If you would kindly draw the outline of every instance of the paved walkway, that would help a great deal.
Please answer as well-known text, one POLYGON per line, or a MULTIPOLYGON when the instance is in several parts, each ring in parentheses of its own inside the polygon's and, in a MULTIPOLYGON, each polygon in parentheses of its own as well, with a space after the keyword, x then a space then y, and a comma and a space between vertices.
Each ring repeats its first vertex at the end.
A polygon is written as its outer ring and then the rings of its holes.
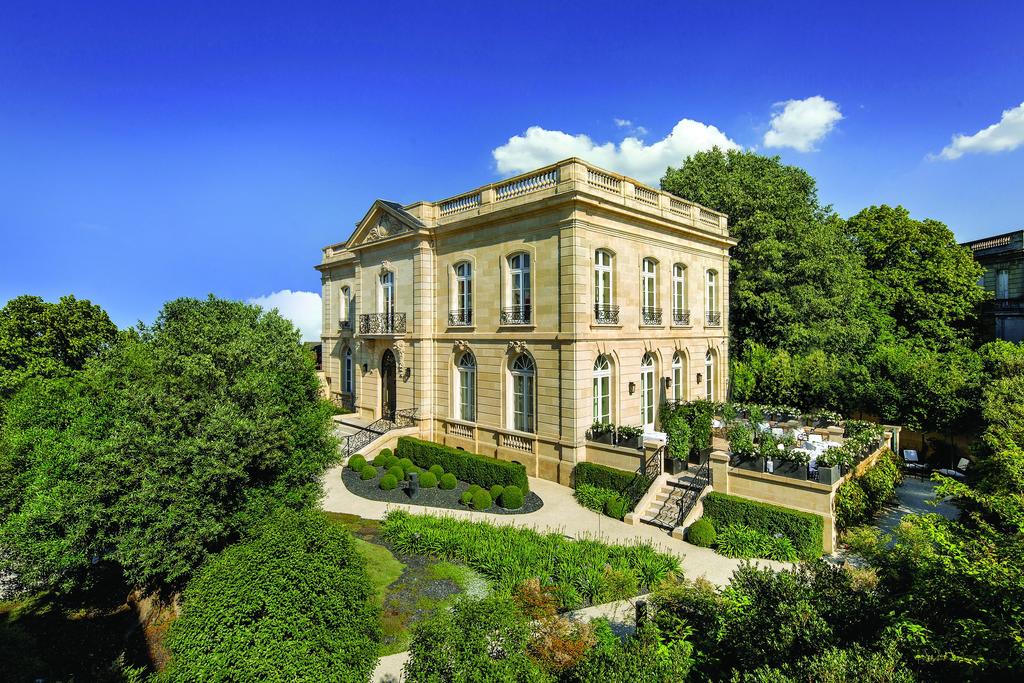
MULTIPOLYGON (((340 466, 329 470, 325 477, 325 494, 321 506, 328 511, 354 514, 369 519, 383 519, 389 510, 400 509, 419 514, 445 515, 495 524, 508 524, 535 529, 542 532, 557 532, 576 538, 589 538, 617 544, 626 544, 642 540, 651 542, 655 547, 678 556, 685 576, 691 579, 703 577, 719 586, 727 585, 734 570, 741 564, 741 560, 724 557, 707 548, 701 548, 673 538, 662 530, 648 525, 632 526, 586 509, 575 501, 571 489, 543 479, 529 478, 530 489, 538 494, 545 504, 541 509, 532 513, 515 515, 497 515, 467 510, 450 510, 405 504, 398 504, 367 500, 349 492, 343 483, 340 466)), ((766 560, 754 560, 754 564, 779 569, 790 565, 766 560)))
POLYGON ((959 509, 948 501, 940 502, 937 506, 929 503, 935 499, 935 483, 929 480, 922 481, 908 476, 904 478, 903 484, 896 489, 896 501, 884 507, 875 525, 888 534, 892 534, 903 517, 908 514, 922 514, 937 513, 948 519, 957 519, 959 515, 959 509))

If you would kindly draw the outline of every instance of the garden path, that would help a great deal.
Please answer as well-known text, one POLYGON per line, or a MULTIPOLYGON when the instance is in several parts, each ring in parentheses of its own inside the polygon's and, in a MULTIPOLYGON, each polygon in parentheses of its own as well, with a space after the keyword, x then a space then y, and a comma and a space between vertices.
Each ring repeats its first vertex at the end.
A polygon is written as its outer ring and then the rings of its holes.
MULTIPOLYGON (((481 521, 497 525, 508 524, 535 529, 542 532, 558 532, 574 538, 588 538, 621 544, 644 540, 664 551, 679 556, 684 574, 691 579, 702 577, 719 586, 727 585, 733 573, 743 561, 719 555, 710 549, 698 547, 673 538, 660 529, 646 525, 633 526, 586 509, 577 503, 570 488, 545 480, 530 477, 529 481, 530 489, 538 494, 545 503, 541 509, 532 513, 517 515, 497 515, 467 510, 451 510, 404 504, 389 503, 367 500, 352 493, 343 485, 341 465, 326 472, 324 484, 325 494, 320 505, 327 511, 354 514, 367 519, 383 519, 389 510, 400 509, 419 514, 429 514, 481 521)), ((765 560, 752 560, 757 565, 779 569, 792 565, 765 560)))
POLYGON ((896 488, 896 497, 894 501, 883 508, 880 516, 874 524, 886 533, 891 534, 896 528, 903 517, 908 514, 924 514, 937 513, 948 519, 957 519, 959 515, 959 509, 947 500, 934 505, 930 504, 935 498, 935 483, 929 480, 923 481, 906 476, 902 485, 896 488))

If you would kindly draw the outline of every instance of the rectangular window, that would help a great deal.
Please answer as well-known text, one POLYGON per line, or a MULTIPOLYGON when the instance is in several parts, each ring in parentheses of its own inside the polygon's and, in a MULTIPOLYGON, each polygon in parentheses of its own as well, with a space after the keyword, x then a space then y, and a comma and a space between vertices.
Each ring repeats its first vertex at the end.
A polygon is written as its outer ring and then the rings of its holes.
POLYGON ((1001 269, 997 271, 996 288, 996 299, 1009 299, 1009 271, 1005 269, 1001 269))

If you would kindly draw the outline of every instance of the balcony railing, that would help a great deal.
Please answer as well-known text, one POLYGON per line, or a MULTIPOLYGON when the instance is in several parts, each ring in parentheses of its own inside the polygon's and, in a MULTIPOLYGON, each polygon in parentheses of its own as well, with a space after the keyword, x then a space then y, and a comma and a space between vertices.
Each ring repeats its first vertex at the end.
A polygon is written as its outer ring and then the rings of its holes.
POLYGON ((596 304, 594 307, 595 322, 599 324, 618 324, 619 320, 619 307, 615 305, 606 305, 596 304))
POLYGON ((706 326, 721 326, 722 322, 722 315, 721 311, 706 311, 706 326))
POLYGON ((672 321, 673 325, 684 326, 690 325, 690 310, 684 310, 674 309, 672 315, 672 321))
POLYGON ((642 307, 642 325, 662 325, 662 313, 661 308, 649 307, 642 307))
POLYGON ((450 312, 448 316, 448 326, 472 326, 473 314, 472 309, 467 309, 458 311, 450 312))
POLYGON ((502 325, 523 325, 531 323, 531 306, 527 305, 505 308, 501 309, 500 321, 502 325))
POLYGON ((359 333, 363 335, 380 335, 403 334, 406 332, 406 313, 380 313, 360 314, 359 319, 359 333))

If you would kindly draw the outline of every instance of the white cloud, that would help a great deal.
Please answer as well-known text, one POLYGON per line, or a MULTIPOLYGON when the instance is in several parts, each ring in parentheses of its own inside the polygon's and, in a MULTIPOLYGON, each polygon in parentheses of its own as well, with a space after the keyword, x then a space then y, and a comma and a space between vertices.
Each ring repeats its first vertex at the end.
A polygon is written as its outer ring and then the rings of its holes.
POLYGON ((1024 102, 1017 107, 1003 111, 1000 121, 985 128, 972 135, 955 134, 952 138, 951 144, 945 147, 937 156, 947 160, 953 160, 970 153, 994 153, 1014 150, 1024 144, 1024 102))
POLYGON ((302 333, 302 341, 320 341, 322 321, 322 302, 320 294, 314 292, 294 291, 285 289, 263 296, 248 299, 248 303, 258 305, 267 311, 276 308, 283 317, 291 321, 302 333))
POLYGON ((548 130, 538 126, 530 126, 524 134, 511 137, 507 142, 492 151, 499 173, 510 175, 531 170, 571 156, 580 157, 595 164, 635 178, 645 183, 656 184, 669 165, 679 165, 686 156, 717 146, 723 149, 740 149, 739 145, 730 139, 716 127, 688 119, 681 119, 665 138, 648 145, 638 137, 628 136, 619 143, 609 142, 598 144, 585 134, 574 135, 560 131, 548 130))
POLYGON ((802 100, 790 100, 773 105, 778 111, 771 117, 770 128, 765 134, 763 140, 765 147, 789 147, 801 152, 815 151, 814 145, 826 136, 843 117, 836 102, 827 100, 820 96, 813 96, 802 100))
POLYGON ((613 120, 616 126, 622 128, 631 128, 633 124, 631 120, 618 118, 614 118, 613 120))

